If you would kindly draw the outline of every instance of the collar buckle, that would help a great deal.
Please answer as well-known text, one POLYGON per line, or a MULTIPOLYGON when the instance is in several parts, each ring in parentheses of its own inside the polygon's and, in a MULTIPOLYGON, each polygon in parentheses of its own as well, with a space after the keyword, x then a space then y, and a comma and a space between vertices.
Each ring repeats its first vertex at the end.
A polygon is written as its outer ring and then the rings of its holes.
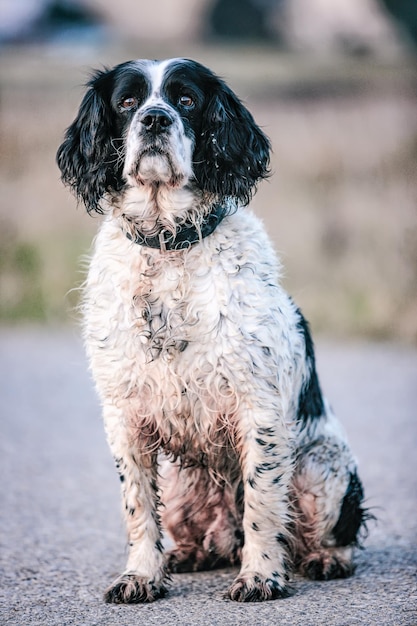
POLYGON ((167 249, 166 244, 166 242, 164 238, 164 232, 166 231, 161 231, 158 236, 159 244, 160 249, 161 253, 166 253, 167 249))

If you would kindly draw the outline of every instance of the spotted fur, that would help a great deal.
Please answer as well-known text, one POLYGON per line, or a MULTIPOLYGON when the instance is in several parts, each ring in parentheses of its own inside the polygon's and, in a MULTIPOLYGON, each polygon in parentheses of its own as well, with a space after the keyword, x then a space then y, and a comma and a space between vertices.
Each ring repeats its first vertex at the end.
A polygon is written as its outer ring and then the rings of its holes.
POLYGON ((340 426, 323 397, 316 372, 313 345, 306 321, 280 284, 281 267, 261 222, 246 206, 258 182, 268 175, 269 141, 231 89, 210 70, 192 61, 177 59, 162 62, 134 61, 95 74, 57 156, 63 178, 90 210, 105 213, 96 240, 85 287, 83 304, 85 345, 102 405, 107 438, 120 476, 129 546, 127 569, 107 590, 105 600, 118 603, 150 602, 166 594, 170 571, 198 570, 232 564, 241 568, 228 593, 236 601, 263 601, 288 595, 290 574, 295 567, 312 578, 325 579, 352 573, 352 550, 363 522, 362 491, 355 462, 340 426), (197 242, 169 250, 146 246, 146 238, 169 232, 175 241, 185 226, 201 234, 197 242), (220 206, 223 219, 207 237, 199 230, 206 217, 220 206), (162 548, 163 529, 172 535, 176 546, 166 555, 162 548))

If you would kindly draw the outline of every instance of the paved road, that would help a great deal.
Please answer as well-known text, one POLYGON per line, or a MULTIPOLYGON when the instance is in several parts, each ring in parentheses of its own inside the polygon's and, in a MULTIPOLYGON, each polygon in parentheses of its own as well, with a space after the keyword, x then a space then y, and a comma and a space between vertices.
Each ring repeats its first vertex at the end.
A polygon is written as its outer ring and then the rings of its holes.
POLYGON ((295 584, 296 593, 291 598, 257 605, 240 605, 223 599, 223 593, 235 573, 231 570, 176 576, 168 598, 147 606, 110 606, 101 602, 102 590, 125 564, 125 541, 119 506, 118 483, 104 437, 97 402, 86 369, 82 348, 75 331, 31 330, 0 330, 1 492, 1 584, 0 625, 33 625, 126 626, 142 624, 164 626, 210 625, 351 626, 358 624, 384 626, 417 625, 417 506, 417 422, 417 350, 391 345, 335 345, 318 342, 318 358, 324 386, 347 429, 361 465, 368 501, 378 516, 378 524, 372 526, 365 550, 358 555, 357 574, 349 580, 315 583, 300 579, 295 584))

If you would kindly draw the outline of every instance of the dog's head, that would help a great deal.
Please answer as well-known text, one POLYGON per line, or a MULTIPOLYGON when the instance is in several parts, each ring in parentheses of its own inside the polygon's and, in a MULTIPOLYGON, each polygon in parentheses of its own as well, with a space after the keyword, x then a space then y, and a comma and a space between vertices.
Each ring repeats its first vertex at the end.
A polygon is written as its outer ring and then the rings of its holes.
POLYGON ((211 194, 218 199, 232 198, 242 204, 248 204, 257 181, 267 176, 270 146, 268 139, 255 123, 253 117, 227 85, 207 68, 196 62, 183 59, 173 59, 163 62, 142 60, 123 63, 110 70, 96 72, 91 80, 75 121, 68 129, 63 143, 58 151, 57 158, 64 182, 70 185, 89 210, 101 212, 100 201, 108 194, 117 193, 127 186, 138 186, 179 188, 187 187, 211 194))

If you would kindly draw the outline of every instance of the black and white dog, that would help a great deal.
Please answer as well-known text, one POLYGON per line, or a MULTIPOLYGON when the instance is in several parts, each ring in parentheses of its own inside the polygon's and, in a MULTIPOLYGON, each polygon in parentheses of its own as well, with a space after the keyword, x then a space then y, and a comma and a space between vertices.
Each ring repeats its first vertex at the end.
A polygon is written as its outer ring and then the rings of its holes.
POLYGON ((127 569, 108 589, 104 598, 111 603, 150 602, 165 594, 170 573, 240 563, 240 571, 227 593, 236 601, 260 601, 286 596, 292 569, 318 580, 349 576, 353 572, 352 553, 366 518, 357 467, 342 430, 322 395, 316 372, 313 346, 306 321, 280 285, 280 265, 260 221, 246 207, 258 182, 268 174, 270 143, 245 107, 222 80, 205 67, 187 59, 161 61, 136 60, 95 74, 57 156, 63 179, 85 203, 88 211, 104 213, 86 283, 83 303, 85 343, 101 401, 108 440, 121 481, 129 545, 127 569), (165 555, 162 546, 162 528, 172 536, 176 547, 165 555))

